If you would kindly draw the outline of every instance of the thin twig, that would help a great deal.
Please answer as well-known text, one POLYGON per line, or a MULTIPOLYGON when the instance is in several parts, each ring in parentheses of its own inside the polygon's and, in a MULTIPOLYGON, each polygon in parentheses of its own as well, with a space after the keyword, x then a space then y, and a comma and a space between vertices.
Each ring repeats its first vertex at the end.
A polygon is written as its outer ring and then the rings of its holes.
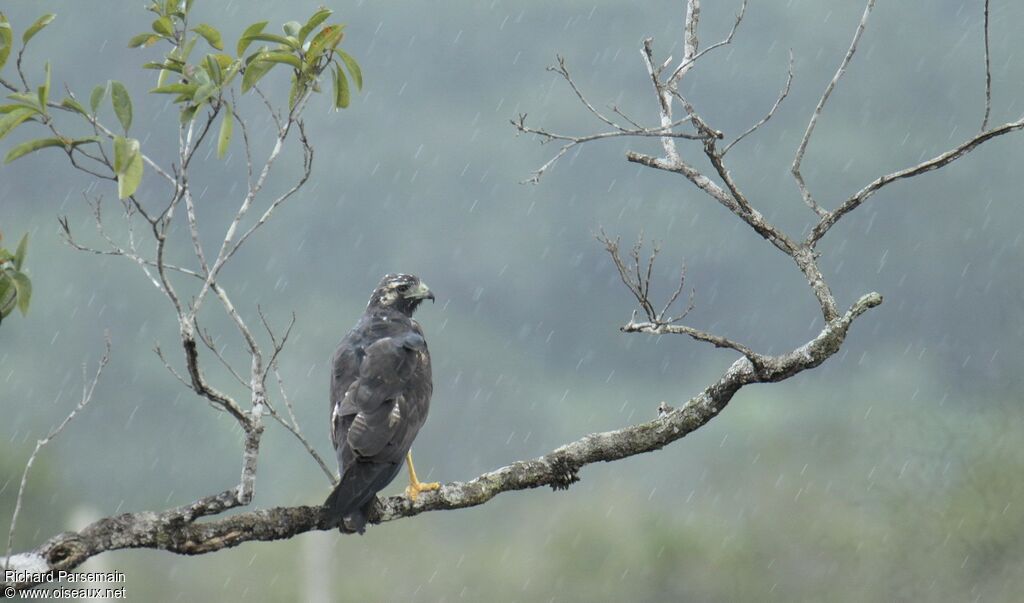
POLYGON ((1024 118, 1015 122, 1008 123, 981 133, 956 147, 915 166, 879 177, 842 203, 839 207, 823 216, 807 238, 806 244, 813 247, 839 219, 855 209, 880 189, 896 181, 916 176, 923 173, 941 168, 962 157, 983 143, 993 138, 1019 130, 1024 129, 1024 118))
POLYGON ((849 48, 832 79, 827 86, 812 115, 796 152, 791 168, 791 172, 797 183, 805 203, 820 216, 825 216, 827 212, 816 202, 807 187, 801 172, 801 164, 807 147, 817 122, 828 99, 846 70, 855 53, 860 39, 866 27, 869 16, 876 0, 868 0, 860 22, 856 30, 849 48))
POLYGON ((786 83, 772 107, 763 118, 724 147, 720 153, 723 158, 730 149, 746 137, 754 132, 770 120, 783 101, 789 94, 794 76, 793 65, 793 54, 790 49, 786 83))
POLYGON ((54 428, 43 439, 37 440, 35 447, 28 459, 24 468, 17 495, 8 533, 8 537, 4 567, 10 567, 10 560, 13 550, 13 541, 30 470, 41 449, 55 439, 86 405, 92 400, 95 390, 103 371, 109 360, 111 348, 111 340, 108 332, 104 335, 105 345, 104 353, 99 362, 97 369, 91 382, 87 380, 85 363, 82 367, 83 379, 83 390, 81 399, 73 410, 54 428))
POLYGON ((989 0, 984 0, 984 58, 986 82, 985 91, 985 109, 983 121, 981 127, 981 131, 987 130, 991 109, 991 98, 992 84, 990 58, 990 21, 989 0))

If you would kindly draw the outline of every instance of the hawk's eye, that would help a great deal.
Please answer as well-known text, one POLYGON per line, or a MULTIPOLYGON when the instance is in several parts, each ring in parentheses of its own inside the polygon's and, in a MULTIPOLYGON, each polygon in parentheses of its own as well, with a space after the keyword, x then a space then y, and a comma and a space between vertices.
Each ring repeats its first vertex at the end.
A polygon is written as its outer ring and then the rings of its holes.
POLYGON ((400 292, 404 293, 409 291, 411 287, 411 284, 403 284, 398 287, 399 292, 400 292))

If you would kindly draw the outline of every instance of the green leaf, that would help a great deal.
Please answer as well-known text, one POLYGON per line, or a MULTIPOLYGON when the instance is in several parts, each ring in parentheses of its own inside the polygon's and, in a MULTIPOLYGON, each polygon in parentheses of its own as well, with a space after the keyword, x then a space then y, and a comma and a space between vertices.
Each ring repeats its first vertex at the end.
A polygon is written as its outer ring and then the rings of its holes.
POLYGON ((128 45, 129 48, 136 48, 142 46, 149 47, 156 43, 161 38, 158 36, 148 32, 134 36, 129 40, 128 45))
POLYGON ((88 113, 84 106, 75 99, 70 97, 61 100, 61 106, 65 107, 81 114, 81 115, 88 116, 88 113))
POLYGON ((332 10, 322 7, 307 21, 307 23, 299 30, 298 38, 303 42, 313 30, 327 19, 333 12, 332 10))
POLYGON ((143 162, 139 146, 139 141, 117 136, 114 141, 115 159, 115 169, 117 173, 118 187, 118 195, 121 200, 133 194, 141 181, 143 170, 143 162))
POLYGON ((243 93, 248 91, 253 86, 267 73, 272 69, 275 63, 268 61, 254 61, 245 68, 241 89, 243 93))
POLYGON ((0 12, 0 69, 2 69, 8 59, 13 43, 13 34, 7 18, 0 12))
POLYGON ((241 57, 252 42, 252 38, 250 36, 260 33, 264 29, 268 22, 266 21, 251 24, 243 33, 236 47, 237 56, 241 57))
POLYGON ((361 90, 363 85, 363 81, 361 69, 356 60, 346 52, 339 49, 334 50, 344 63, 352 77, 355 84, 358 90, 361 90))
POLYGON ((225 109, 218 137, 217 152, 218 159, 223 159, 227 152, 232 134, 233 126, 233 112, 230 103, 225 103, 225 109))
POLYGON ((286 35, 290 37, 297 37, 298 34, 302 27, 300 23, 296 21, 288 21, 283 26, 283 30, 286 35))
POLYGON ((164 36, 171 37, 174 35, 174 30, 173 23, 169 17, 163 16, 152 22, 152 27, 153 31, 164 36))
POLYGON ((0 319, 4 318, 10 314, 16 307, 16 303, 17 295, 13 285, 13 280, 7 271, 0 270, 0 319))
POLYGON ((39 112, 36 109, 28 107, 19 107, 0 118, 0 140, 12 131, 16 127, 39 112))
POLYGON ((344 72, 339 65, 335 64, 332 71, 334 87, 335 97, 334 103, 336 108, 346 108, 349 106, 350 96, 349 84, 344 72))
POLYGON ((45 74, 44 84, 37 89, 37 90, 40 107, 45 114, 47 109, 47 104, 51 81, 51 67, 49 61, 47 61, 44 68, 45 74))
POLYGON ((149 92, 157 94, 187 94, 190 96, 194 94, 199 87, 200 86, 197 84, 173 83, 151 89, 149 92))
POLYGON ((28 276, 21 272, 12 272, 11 276, 16 291, 18 308, 24 316, 27 314, 32 293, 32 286, 28 276))
POLYGON ((179 73, 183 73, 183 64, 173 60, 168 60, 164 63, 156 62, 148 62, 141 66, 145 69, 154 69, 167 71, 171 71, 179 73))
POLYGON ((306 58, 307 65, 317 61, 326 49, 333 50, 340 42, 343 36, 344 25, 329 25, 320 30, 312 40, 307 51, 306 58))
POLYGON ((182 111, 180 117, 180 121, 182 124, 186 124, 193 120, 199 108, 198 104, 186 107, 182 111))
POLYGON ((286 37, 273 34, 261 33, 256 33, 248 36, 247 37, 250 41, 257 40, 277 43, 283 45, 285 45, 297 50, 299 47, 297 40, 286 37))
POLYGON ((24 33, 22 37, 23 44, 27 44, 37 33, 49 24, 55 19, 56 15, 52 13, 49 13, 42 16, 29 27, 24 33))
POLYGON ((210 46, 218 50, 223 50, 223 46, 222 37, 219 31, 210 25, 203 23, 191 29, 204 38, 210 46))
POLYGON ((209 82, 198 87, 198 88, 194 93, 191 101, 197 105, 201 104, 211 98, 219 90, 219 86, 214 82, 209 82))
POLYGON ((27 247, 29 236, 30 235, 26 232, 18 243, 14 257, 14 265, 16 270, 20 271, 27 253, 27 247))
POLYGON ((114 111, 124 130, 127 133, 132 123, 132 104, 129 93, 125 87, 121 82, 115 80, 110 82, 111 92, 111 98, 114 111))
POLYGON ((114 171, 119 174, 127 170, 127 167, 139 151, 139 141, 121 136, 114 136, 114 171))
POLYGON ((25 142, 14 146, 6 155, 4 161, 5 165, 25 155, 44 148, 53 147, 64 147, 65 143, 62 139, 56 138, 45 138, 25 142))
POLYGON ((93 115, 97 114, 98 109, 104 98, 106 93, 106 86, 97 85, 93 90, 90 96, 90 105, 93 115))
POLYGON ((198 36, 193 36, 185 42, 185 44, 181 52, 181 60, 187 61, 193 49, 199 38, 198 36))
POLYGON ((279 63, 291 65, 297 69, 302 69, 302 63, 297 56, 284 52, 267 52, 259 55, 254 61, 279 63))
POLYGON ((16 93, 11 93, 7 98, 17 101, 21 105, 29 107, 37 111, 41 110, 38 104, 38 94, 16 93))

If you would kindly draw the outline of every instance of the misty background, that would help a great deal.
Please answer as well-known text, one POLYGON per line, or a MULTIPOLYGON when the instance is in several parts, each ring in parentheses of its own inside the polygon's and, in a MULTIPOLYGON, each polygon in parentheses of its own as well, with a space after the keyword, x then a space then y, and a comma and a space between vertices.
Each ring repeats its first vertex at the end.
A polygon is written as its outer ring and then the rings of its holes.
MULTIPOLYGON (((886 300, 855 323, 842 351, 821 367, 779 384, 744 388, 714 422, 659 452, 581 470, 582 481, 567 492, 540 490, 503 494, 484 506, 372 526, 363 538, 318 533, 191 558, 147 550, 106 553, 82 567, 126 571, 128 597, 136 600, 293 599, 352 601, 833 600, 1015 600, 1024 587, 1024 381, 1024 292, 1020 160, 1024 139, 1014 134, 991 141, 945 169, 888 187, 840 223, 821 243, 822 268, 843 308, 871 290, 886 300)), ((656 101, 639 53, 642 38, 653 36, 658 58, 681 54, 682 2, 492 2, 476 3, 331 3, 335 20, 349 24, 343 46, 361 62, 366 84, 346 111, 332 112, 327 98, 313 97, 305 117, 316 153, 312 179, 239 253, 220 281, 252 324, 258 304, 278 328, 298 317, 280 367, 304 432, 334 468, 327 428, 328 359, 384 272, 421 275, 439 298, 418 312, 432 352, 435 385, 431 416, 413 448, 421 480, 464 481, 515 460, 538 456, 583 435, 652 419, 661 400, 678 406, 734 362, 736 354, 683 338, 621 334, 634 305, 594 232, 663 242, 656 280, 667 296, 684 258, 696 305, 686 323, 742 341, 761 353, 782 353, 806 342, 823 328, 816 300, 793 263, 685 179, 625 162, 626 149, 659 154, 657 139, 599 141, 573 150, 535 185, 519 184, 558 150, 516 133, 508 121, 525 111, 530 125, 572 135, 603 131, 557 74, 544 71, 561 53, 581 88, 601 109, 613 103, 648 126, 657 123, 656 101)), ((83 193, 104 196, 108 224, 117 224, 116 191, 71 169, 62 153, 43 151, 0 169, 0 228, 9 247, 30 231, 27 265, 35 291, 29 316, 13 315, 0 326, 0 528, 4 537, 24 463, 38 440, 79 401, 84 361, 93 370, 109 330, 114 351, 93 402, 35 463, 15 543, 16 553, 97 516, 180 505, 237 484, 242 441, 234 423, 180 385, 151 350, 157 342, 182 366, 173 309, 129 260, 74 252, 58 238, 57 217, 65 214, 77 235, 98 245, 83 193)), ((804 174, 818 201, 829 209, 879 175, 921 162, 977 134, 985 108, 981 0, 879 2, 848 72, 825 109, 805 158, 804 174)), ((732 44, 708 54, 683 81, 684 92, 710 124, 733 138, 765 115, 784 83, 789 50, 796 57, 793 89, 771 121, 729 153, 730 169, 756 208, 795 238, 814 222, 788 170, 810 114, 850 43, 862 2, 753 2, 732 44)), ((80 99, 109 78, 125 81, 135 101, 135 137, 165 166, 176 151, 177 111, 165 98, 147 94, 157 73, 138 68, 161 51, 125 47, 152 19, 142 2, 4 2, 16 36, 45 11, 59 15, 29 46, 25 70, 38 82, 45 59, 53 62, 54 96, 65 82, 80 99)), ((267 424, 253 507, 320 503, 330 485, 296 440, 279 425, 267 424)), ((993 125, 1019 118, 1024 90, 1024 4, 992 0, 993 125)), ((220 240, 239 199, 245 164, 236 139, 225 162, 206 158, 191 177, 209 246, 220 240)), ((251 22, 306 20, 319 1, 277 2, 196 2, 192 18, 221 28, 228 50, 251 22)), ((726 36, 739 1, 703 6, 701 46, 726 36)), ((215 311, 203 318, 231 358, 242 360, 241 340, 215 311)), ((276 191, 300 174, 299 148, 291 146, 274 177, 276 191)), ((253 103, 246 114, 264 156, 271 123, 253 103)), ((247 399, 208 353, 204 365, 216 387, 247 399)), ((164 184, 148 170, 139 194, 164 202, 164 184)), ((684 157, 710 173, 698 144, 679 141, 684 157)), ((42 134, 25 125, 2 146, 42 134)), ((174 258, 192 254, 183 236, 174 258)))

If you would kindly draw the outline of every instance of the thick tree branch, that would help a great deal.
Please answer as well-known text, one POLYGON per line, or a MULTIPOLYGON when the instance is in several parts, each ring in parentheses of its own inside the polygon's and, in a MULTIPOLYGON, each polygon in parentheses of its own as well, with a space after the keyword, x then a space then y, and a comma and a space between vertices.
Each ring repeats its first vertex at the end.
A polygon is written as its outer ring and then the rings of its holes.
MULTIPOLYGON (((737 359, 718 380, 680 407, 654 420, 613 431, 591 434, 534 459, 518 461, 471 480, 444 484, 439 491, 421 494, 416 503, 404 496, 392 496, 381 500, 372 523, 393 521, 431 511, 452 510, 482 505, 501 493, 547 486, 562 490, 579 480, 579 469, 598 462, 610 462, 660 449, 708 423, 728 405, 737 391, 748 384, 775 382, 820 365, 839 350, 853 321, 867 310, 882 303, 881 296, 873 292, 864 296, 841 317, 827 325, 814 339, 787 354, 766 357, 759 372, 747 358, 737 359)), ((61 532, 32 551, 11 557, 10 570, 43 573, 23 576, 14 586, 25 589, 45 577, 45 572, 74 569, 89 558, 107 551, 131 548, 150 548, 188 555, 209 553, 248 542, 286 539, 305 532, 329 529, 319 506, 280 507, 250 511, 210 521, 195 521, 201 517, 217 514, 234 501, 233 490, 202 500, 187 506, 159 512, 128 513, 99 520, 78 532, 61 532)))

